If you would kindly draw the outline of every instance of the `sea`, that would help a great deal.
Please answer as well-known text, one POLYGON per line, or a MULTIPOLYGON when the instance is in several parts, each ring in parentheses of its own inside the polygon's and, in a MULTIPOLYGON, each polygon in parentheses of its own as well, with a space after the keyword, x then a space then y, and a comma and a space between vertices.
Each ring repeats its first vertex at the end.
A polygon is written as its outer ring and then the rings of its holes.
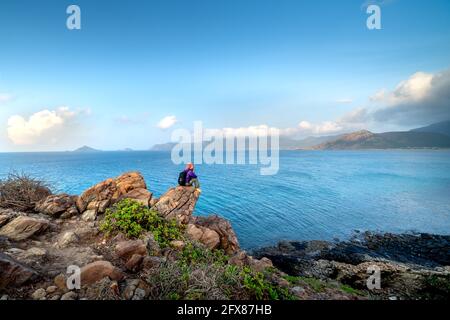
MULTIPOLYGON (((231 221, 242 247, 248 250, 275 244, 281 240, 345 240, 355 233, 368 230, 382 232, 421 232, 450 235, 450 151, 436 150, 396 150, 382 151, 373 150, 369 151, 281 151, 278 174, 271 176, 262 176, 258 165, 195 165, 202 192, 195 209, 194 215, 218 214, 231 221)), ((45 153, 0 153, 0 179, 4 178, 11 172, 23 172, 50 183, 54 193, 79 194, 91 186, 107 178, 117 176, 128 171, 140 171, 146 179, 148 188, 157 198, 177 183, 178 175, 184 166, 172 164, 170 152, 156 151, 134 151, 130 152, 108 152, 86 153, 65 152, 45 153)))

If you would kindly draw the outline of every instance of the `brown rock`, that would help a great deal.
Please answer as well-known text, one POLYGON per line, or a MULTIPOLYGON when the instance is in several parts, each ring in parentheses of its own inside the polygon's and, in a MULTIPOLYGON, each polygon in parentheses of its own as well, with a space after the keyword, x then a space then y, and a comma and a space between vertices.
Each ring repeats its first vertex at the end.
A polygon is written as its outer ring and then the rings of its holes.
POLYGON ((94 210, 96 214, 105 212, 106 208, 117 202, 120 197, 136 189, 146 189, 146 185, 144 179, 140 173, 136 172, 128 172, 114 179, 110 178, 88 189, 77 199, 76 204, 79 211, 83 212, 87 210, 94 210))
POLYGON ((265 257, 259 260, 254 258, 253 257, 248 255, 245 251, 239 251, 229 259, 229 263, 234 265, 241 266, 247 266, 258 272, 261 272, 270 267, 273 267, 272 261, 269 259, 265 257))
POLYGON ((192 239, 198 241, 203 244, 208 248, 211 249, 215 249, 219 247, 220 245, 220 239, 219 234, 215 231, 205 227, 199 226, 197 226, 193 224, 188 224, 186 230, 187 235, 192 239))
POLYGON ((20 241, 28 238, 34 235, 46 230, 49 224, 47 220, 34 218, 26 216, 19 216, 4 226, 0 230, 0 236, 4 236, 12 240, 16 241, 20 241))
POLYGON ((126 260, 130 259, 133 255, 137 254, 143 256, 147 255, 147 247, 143 241, 141 240, 129 240, 127 241, 122 241, 117 244, 115 248, 115 253, 121 258, 126 260))
POLYGON ((162 259, 162 258, 154 256, 147 256, 143 258, 142 265, 143 269, 149 269, 158 268, 161 264, 163 260, 162 259))
MULTIPOLYGON (((224 250, 227 255, 232 255, 239 251, 239 244, 237 238, 231 225, 229 221, 216 215, 205 217, 195 217, 191 219, 191 223, 197 227, 201 227, 209 229, 216 232, 218 234, 220 241, 220 245, 217 247, 224 250)), ((210 240, 214 244, 215 238, 211 233, 210 240)))
POLYGON ((40 277, 38 273, 34 270, 15 260, 7 255, 0 252, 0 289, 3 289, 7 287, 15 287, 39 280, 40 277))
POLYGON ((56 218, 56 217, 69 218, 73 216, 78 214, 78 210, 76 206, 76 197, 65 194, 61 194, 57 195, 51 195, 43 199, 36 204, 35 209, 38 212, 49 215, 56 218))
POLYGON ((9 216, 4 214, 0 214, 0 227, 7 223, 8 222, 10 218, 9 216))
POLYGON ((192 187, 185 187, 179 186, 174 188, 169 189, 158 201, 152 208, 157 211, 163 216, 168 219, 176 219, 178 223, 187 224, 191 217, 197 201, 199 197, 200 193, 192 187))
POLYGON ((139 189, 134 189, 124 195, 123 195, 117 200, 119 201, 123 199, 131 199, 136 201, 148 207, 149 207, 152 196, 151 192, 144 188, 137 188, 139 189))
POLYGON ((177 250, 181 250, 185 247, 185 243, 183 241, 179 240, 174 240, 170 242, 170 244, 173 248, 177 250))
POLYGON ((124 274, 117 268, 113 266, 110 262, 106 261, 96 261, 85 266, 81 268, 81 286, 92 284, 106 277, 108 277, 112 280, 118 281, 124 278, 124 274))
POLYGON ((136 271, 140 268, 144 257, 141 255, 137 254, 133 254, 133 256, 129 259, 125 265, 125 266, 127 270, 135 272, 136 271))
POLYGON ((59 274, 54 278, 54 282, 57 287, 61 290, 64 291, 68 290, 66 282, 66 279, 64 275, 63 274, 59 274))

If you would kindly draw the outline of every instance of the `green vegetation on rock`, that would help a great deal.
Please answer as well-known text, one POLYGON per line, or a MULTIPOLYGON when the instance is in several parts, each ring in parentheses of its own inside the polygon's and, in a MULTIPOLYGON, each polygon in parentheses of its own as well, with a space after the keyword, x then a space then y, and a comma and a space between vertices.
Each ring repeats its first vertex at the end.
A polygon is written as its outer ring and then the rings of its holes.
POLYGON ((148 208, 135 200, 125 199, 117 203, 112 207, 107 209, 103 220, 100 226, 100 230, 108 234, 115 232, 122 232, 129 237, 134 238, 138 237, 144 232, 149 231, 153 234, 154 238, 162 248, 167 247, 171 241, 182 239, 184 230, 183 226, 178 225, 175 220, 167 220, 162 217, 155 211, 148 208))
POLYGON ((195 242, 187 242, 186 246, 181 250, 173 261, 167 260, 157 269, 152 270, 148 275, 147 282, 153 284, 152 299, 186 299, 190 300, 207 299, 264 299, 285 300, 294 298, 286 289, 279 286, 271 280, 269 273, 256 272, 250 268, 233 265, 228 263, 228 258, 222 250, 210 250, 195 242))

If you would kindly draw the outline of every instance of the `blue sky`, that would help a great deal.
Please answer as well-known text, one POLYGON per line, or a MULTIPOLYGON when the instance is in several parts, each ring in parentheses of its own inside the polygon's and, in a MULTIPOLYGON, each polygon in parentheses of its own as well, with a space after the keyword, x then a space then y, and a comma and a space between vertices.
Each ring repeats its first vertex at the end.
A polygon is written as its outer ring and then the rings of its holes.
POLYGON ((72 149, 84 144, 103 149, 135 148, 146 149, 156 143, 169 141, 171 129, 179 127, 190 128, 194 120, 201 120, 207 128, 244 127, 262 125, 278 127, 297 137, 336 133, 365 127, 374 131, 407 129, 437 120, 449 110, 440 97, 448 88, 448 70, 450 66, 450 2, 446 0, 422 1, 390 0, 379 1, 382 12, 382 30, 368 30, 366 26, 366 6, 363 0, 334 1, 252 0, 68 1, 45 1, 1 0, 0 5, 0 151, 63 150, 72 149), (66 9, 71 3, 81 7, 82 30, 67 30, 66 25, 66 9), (158 128, 158 123, 169 115, 175 120, 172 127, 164 129, 158 128), (397 107, 415 111, 392 117, 389 111, 397 107), (426 116, 414 117, 420 105, 429 108, 421 110, 426 116), (407 92, 406 96, 400 100, 394 97, 407 92), (366 115, 354 120, 354 113, 366 115))

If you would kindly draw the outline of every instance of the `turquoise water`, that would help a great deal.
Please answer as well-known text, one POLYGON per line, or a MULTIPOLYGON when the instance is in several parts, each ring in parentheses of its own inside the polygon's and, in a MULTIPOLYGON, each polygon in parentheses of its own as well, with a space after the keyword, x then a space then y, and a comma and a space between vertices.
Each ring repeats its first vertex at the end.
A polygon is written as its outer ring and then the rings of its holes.
MULTIPOLYGON (((374 230, 394 232, 417 231, 444 234, 450 234, 450 151, 287 151, 281 153, 279 173, 275 176, 260 176, 258 166, 240 165, 197 165, 196 170, 200 178, 203 192, 196 208, 196 214, 201 215, 216 213, 230 219, 242 246, 247 249, 273 244, 281 239, 300 240, 346 238, 355 230, 374 230)), ((92 185, 109 177, 114 177, 126 171, 138 170, 145 176, 148 187, 157 197, 175 184, 182 167, 173 165, 168 152, 104 152, 89 154, 65 153, 0 153, 0 177, 11 171, 23 171, 51 182, 57 192, 78 194, 92 185)))

